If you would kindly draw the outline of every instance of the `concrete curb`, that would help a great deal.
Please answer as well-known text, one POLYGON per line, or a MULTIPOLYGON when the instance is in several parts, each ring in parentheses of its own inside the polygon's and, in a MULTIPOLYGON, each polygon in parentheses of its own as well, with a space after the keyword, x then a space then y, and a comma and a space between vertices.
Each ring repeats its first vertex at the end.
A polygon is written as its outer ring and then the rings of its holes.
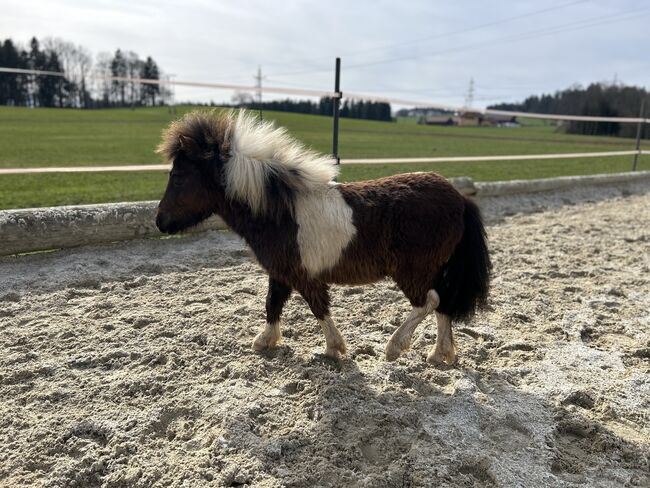
MULTIPOLYGON (((67 206, 0 211, 0 256, 37 251, 81 246, 85 245, 161 236, 155 225, 155 217, 158 201, 67 206)), ((191 232, 199 232, 209 229, 228 229, 225 224, 219 217, 212 217, 191 232)))
MULTIPOLYGON (((161 236, 154 223, 157 201, 123 203, 51 207, 0 211, 0 256, 128 240, 161 236)), ((466 195, 493 200, 493 197, 571 189, 596 185, 621 185, 650 180, 650 171, 643 172, 555 178, 538 180, 519 180, 503 182, 474 183, 471 178, 463 177, 450 179, 459 191, 466 195)), ((214 217, 193 229, 194 233, 209 230, 224 230, 228 228, 220 218, 214 217)))
POLYGON ((518 180, 491 182, 485 182, 475 183, 478 198, 484 197, 501 196, 525 193, 533 193, 576 188, 580 187, 602 185, 613 185, 646 180, 650 180, 650 171, 641 171, 643 172, 605 174, 581 176, 569 176, 544 179, 526 180, 518 180))

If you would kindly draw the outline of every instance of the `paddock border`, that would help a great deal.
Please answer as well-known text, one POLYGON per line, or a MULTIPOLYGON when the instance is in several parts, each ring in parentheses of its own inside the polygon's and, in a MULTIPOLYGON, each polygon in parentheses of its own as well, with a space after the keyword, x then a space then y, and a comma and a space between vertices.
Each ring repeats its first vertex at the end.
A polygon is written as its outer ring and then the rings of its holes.
MULTIPOLYGON (((598 152, 570 153, 540 154, 511 155, 473 156, 414 157, 406 158, 351 158, 337 159, 337 164, 349 165, 362 164, 406 164, 452 162, 479 162, 502 161, 518 161, 587 158, 600 158, 605 157, 650 155, 650 151, 646 150, 629 150, 598 152)), ((28 174, 67 173, 118 172, 161 171, 167 171, 171 170, 171 164, 142 164, 138 165, 122 165, 96 166, 92 165, 61 167, 33 167, 11 168, 0 168, 0 175, 28 174)))
MULTIPOLYGON (((56 249, 62 249, 94 244, 102 244, 127 240, 158 237, 162 235, 155 226, 155 215, 158 201, 117 203, 8 210, 0 211, 0 257, 56 249)), ((479 199, 515 195, 522 195, 561 190, 570 190, 601 185, 624 186, 629 184, 650 181, 650 170, 640 172, 560 177, 544 179, 488 182, 475 182, 469 177, 449 178, 461 193, 479 199)), ((194 229, 193 233, 209 230, 225 231, 229 228, 219 217, 213 217, 194 229)))

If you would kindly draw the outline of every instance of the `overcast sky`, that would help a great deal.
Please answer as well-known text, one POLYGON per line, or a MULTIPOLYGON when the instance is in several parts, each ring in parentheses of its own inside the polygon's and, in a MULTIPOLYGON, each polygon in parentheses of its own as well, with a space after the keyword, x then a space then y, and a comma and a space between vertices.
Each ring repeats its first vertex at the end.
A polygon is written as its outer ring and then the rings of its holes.
MULTIPOLYGON (((580 82, 614 81, 650 87, 650 3, 646 0, 496 0, 440 1, 428 0, 375 1, 363 0, 277 1, 261 0, 158 0, 2 0, 0 38, 8 37, 24 45, 31 38, 59 37, 87 47, 94 54, 122 49, 136 51, 142 58, 151 55, 163 70, 181 80, 251 84, 258 65, 262 67, 268 85, 332 90, 334 56, 342 56, 342 90, 459 105, 463 105, 471 77, 475 82, 475 105, 481 107, 494 102, 520 100, 532 93, 552 92, 580 82)), ((230 100, 231 92, 181 87, 176 89, 176 100, 215 101, 230 100)))

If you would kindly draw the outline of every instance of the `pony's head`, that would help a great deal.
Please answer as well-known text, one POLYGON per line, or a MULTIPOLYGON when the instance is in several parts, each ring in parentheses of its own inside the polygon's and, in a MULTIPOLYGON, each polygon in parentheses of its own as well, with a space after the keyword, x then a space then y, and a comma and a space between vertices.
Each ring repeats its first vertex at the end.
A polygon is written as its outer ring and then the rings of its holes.
POLYGON ((296 195, 327 187, 339 171, 331 157, 320 155, 307 149, 290 136, 285 129, 276 127, 273 123, 260 121, 245 112, 236 113, 192 112, 170 125, 163 135, 163 140, 157 150, 173 163, 168 186, 159 205, 156 223, 161 232, 176 233, 199 223, 215 213, 224 202, 241 206, 251 218, 264 218, 277 221, 293 214, 296 195))
POLYGON ((188 114, 181 119, 171 124, 163 133, 163 139, 157 150, 173 163, 164 195, 158 206, 156 224, 161 232, 173 234, 187 229, 210 217, 216 210, 216 198, 222 188, 222 172, 229 153, 227 132, 228 128, 225 119, 211 113, 201 113, 197 112, 188 114))

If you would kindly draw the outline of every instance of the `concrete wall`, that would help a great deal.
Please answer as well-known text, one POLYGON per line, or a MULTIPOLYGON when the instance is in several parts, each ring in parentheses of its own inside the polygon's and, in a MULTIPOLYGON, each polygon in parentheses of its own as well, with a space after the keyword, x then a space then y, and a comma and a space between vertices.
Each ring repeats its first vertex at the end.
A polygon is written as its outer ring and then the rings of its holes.
MULTIPOLYGON (((92 205, 65 206, 57 207, 0 211, 0 255, 8 255, 42 250, 73 247, 101 243, 157 236, 161 235, 155 225, 157 201, 92 205)), ((198 232, 208 229, 227 229, 221 218, 214 217, 197 227, 193 232, 198 232)))
MULTIPOLYGON (((70 206, 0 211, 0 256, 101 243, 160 236, 154 221, 158 201, 126 203, 70 206)), ((501 182, 475 183, 468 177, 452 178, 452 182, 463 194, 475 196, 479 199, 494 200, 494 196, 544 192, 554 190, 568 191, 578 187, 584 188, 595 185, 623 185, 634 182, 650 181, 650 172, 617 174, 501 182)), ((227 229, 226 223, 214 216, 192 231, 199 232, 209 229, 227 229)))
POLYGON ((527 193, 535 193, 539 192, 560 190, 601 185, 616 185, 650 179, 650 171, 620 173, 578 176, 571 176, 550 178, 546 179, 524 180, 516 180, 492 182, 480 182, 475 183, 478 198, 483 197, 500 196, 527 193))

